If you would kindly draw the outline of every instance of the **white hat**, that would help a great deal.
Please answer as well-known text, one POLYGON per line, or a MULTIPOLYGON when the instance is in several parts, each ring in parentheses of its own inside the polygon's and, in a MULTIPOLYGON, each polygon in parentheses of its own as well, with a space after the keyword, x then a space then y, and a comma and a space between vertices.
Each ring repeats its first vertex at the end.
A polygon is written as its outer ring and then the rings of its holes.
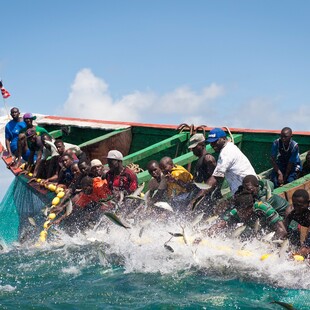
POLYGON ((123 154, 117 150, 111 150, 110 152, 109 150, 107 157, 105 158, 110 159, 118 160, 122 161, 123 159, 123 154))
POLYGON ((189 143, 190 143, 188 147, 190 149, 195 148, 199 143, 204 142, 205 142, 206 139, 205 138, 203 134, 199 133, 194 135, 190 138, 189 143))
POLYGON ((93 167, 100 166, 101 165, 102 167, 102 162, 98 159, 93 159, 90 163, 91 169, 93 167))

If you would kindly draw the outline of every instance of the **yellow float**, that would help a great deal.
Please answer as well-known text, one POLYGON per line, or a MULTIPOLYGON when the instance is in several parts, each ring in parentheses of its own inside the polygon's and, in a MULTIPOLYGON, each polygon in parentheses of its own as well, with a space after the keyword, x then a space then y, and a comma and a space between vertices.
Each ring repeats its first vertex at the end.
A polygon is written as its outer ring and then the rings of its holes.
POLYGON ((56 185, 52 184, 50 184, 49 183, 48 188, 50 191, 55 191, 56 189, 56 185))
POLYGON ((50 213, 48 216, 49 219, 52 220, 56 218, 56 214, 54 213, 50 213))
POLYGON ((65 196, 65 192, 63 191, 59 191, 61 192, 58 192, 56 197, 60 198, 60 199, 64 197, 65 196))
POLYGON ((57 205, 59 204, 60 200, 60 198, 56 196, 52 201, 52 205, 56 206, 57 205))

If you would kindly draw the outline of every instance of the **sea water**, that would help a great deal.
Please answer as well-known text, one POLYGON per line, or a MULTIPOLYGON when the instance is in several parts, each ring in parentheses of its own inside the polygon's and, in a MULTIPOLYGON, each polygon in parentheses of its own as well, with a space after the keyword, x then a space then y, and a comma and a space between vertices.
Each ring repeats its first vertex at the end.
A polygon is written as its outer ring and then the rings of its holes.
POLYGON ((130 230, 118 226, 105 219, 97 230, 90 230, 83 234, 79 233, 71 237, 59 230, 49 230, 52 241, 35 246, 14 244, 9 246, 3 244, 0 256, 0 309, 7 309, 230 309, 281 309, 280 305, 271 302, 276 301, 286 302, 293 305, 295 309, 310 309, 310 268, 306 263, 293 261, 286 257, 279 257, 277 248, 267 243, 255 240, 245 241, 219 236, 212 238, 204 237, 200 243, 192 243, 199 234, 197 228, 191 227, 189 223, 184 224, 186 240, 182 237, 172 237, 171 233, 183 233, 179 221, 163 222, 146 221, 136 225, 132 224, 130 230), (265 260, 261 260, 261 256, 267 253, 274 253, 265 260))

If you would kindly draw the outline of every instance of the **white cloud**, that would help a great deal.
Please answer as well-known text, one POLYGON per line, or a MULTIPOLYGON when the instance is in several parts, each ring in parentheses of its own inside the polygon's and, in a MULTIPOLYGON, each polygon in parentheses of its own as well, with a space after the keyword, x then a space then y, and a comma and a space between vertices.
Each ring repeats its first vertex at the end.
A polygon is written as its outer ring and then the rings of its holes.
POLYGON ((117 100, 113 99, 110 93, 108 84, 102 79, 94 75, 90 69, 83 69, 78 72, 72 85, 70 94, 64 105, 63 115, 75 117, 122 121, 131 121, 178 124, 184 123, 199 125, 220 126, 260 129, 279 129, 285 126, 289 126, 296 130, 309 130, 310 110, 307 105, 296 106, 284 111, 282 102, 283 98, 266 98, 258 97, 239 104, 231 104, 230 94, 225 91, 224 87, 215 83, 205 86, 201 91, 196 91, 187 86, 181 86, 164 94, 157 94, 152 91, 134 91, 117 100))
POLYGON ((202 89, 200 93, 195 92, 186 86, 180 87, 166 94, 160 96, 151 91, 144 92, 136 91, 129 94, 125 95, 119 100, 114 100, 109 92, 108 84, 102 79, 95 76, 90 69, 82 69, 77 74, 71 87, 71 91, 67 100, 64 105, 64 109, 63 114, 72 117, 93 118, 98 119, 128 121, 148 121, 157 122, 153 119, 162 117, 161 116, 170 115, 180 123, 192 115, 198 114, 206 110, 210 102, 223 95, 224 91, 223 87, 213 84, 202 89))

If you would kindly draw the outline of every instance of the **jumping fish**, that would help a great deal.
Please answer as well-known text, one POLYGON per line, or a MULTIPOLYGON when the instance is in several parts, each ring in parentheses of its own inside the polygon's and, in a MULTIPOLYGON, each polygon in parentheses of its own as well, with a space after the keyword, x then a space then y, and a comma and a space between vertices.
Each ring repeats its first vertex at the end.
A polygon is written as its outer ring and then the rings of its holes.
POLYGON ((181 226, 183 234, 183 239, 185 244, 188 245, 187 237, 186 236, 185 231, 185 227, 183 226, 181 226))
POLYGON ((266 189, 267 191, 266 196, 266 200, 268 200, 272 195, 272 190, 268 181, 266 183, 266 189))
POLYGON ((203 197, 199 197, 198 200, 197 198, 192 207, 192 211, 194 211, 200 203, 204 200, 204 196, 201 196, 203 197))
POLYGON ((257 233, 260 229, 261 227, 259 219, 258 218, 255 222, 254 227, 254 232, 257 233))
POLYGON ((126 229, 129 229, 130 227, 126 225, 122 222, 120 218, 117 217, 117 215, 111 212, 105 212, 104 215, 106 216, 115 224, 126 229))
POLYGON ((171 252, 173 253, 174 251, 174 249, 170 246, 166 244, 164 244, 165 249, 166 249, 171 252))
POLYGON ((238 238, 243 232, 246 228, 246 225, 241 225, 243 226, 240 226, 233 231, 232 233, 232 237, 234 238, 238 238))
POLYGON ((212 187, 209 185, 204 183, 200 183, 194 182, 194 183, 199 189, 206 190, 210 189, 212 187))
POLYGON ((166 202, 156 202, 154 205, 154 206, 164 209, 168 211, 173 212, 173 208, 166 202))
POLYGON ((145 184, 144 182, 134 191, 133 195, 135 196, 139 196, 142 192, 144 188, 145 184))
POLYGON ((202 213, 199 213, 194 219, 191 224, 192 227, 196 226, 202 219, 204 215, 203 211, 202 213))
POLYGON ((73 208, 71 199, 69 199, 69 200, 66 207, 66 216, 69 216, 72 212, 73 208))
POLYGON ((46 207, 43 209, 42 210, 42 211, 45 217, 49 216, 48 215, 49 210, 50 212, 50 208, 46 207))
POLYGON ((139 232, 139 237, 141 238, 144 231, 144 227, 142 227, 139 232))
POLYGON ((275 233, 274 231, 272 232, 271 232, 263 237, 262 240, 263 241, 267 242, 271 242, 272 239, 275 233))
POLYGON ((36 222, 35 221, 32 217, 28 217, 28 220, 31 225, 35 227, 36 226, 36 222))
POLYGON ((219 215, 213 215, 215 216, 210 216, 206 221, 206 223, 210 224, 217 220, 219 217, 219 215))
POLYGON ((287 253, 289 249, 289 240, 287 239, 286 238, 283 242, 279 251, 279 257, 281 258, 285 257, 285 256, 287 253))
POLYGON ((109 263, 104 253, 100 250, 99 249, 98 254, 99 260, 102 266, 105 266, 109 264, 109 263))
POLYGON ((277 304, 281 306, 286 309, 291 310, 295 310, 294 306, 291 304, 279 301, 274 301, 270 302, 273 304, 277 304))
POLYGON ((181 233, 177 233, 167 232, 174 237, 183 237, 183 234, 181 233))

